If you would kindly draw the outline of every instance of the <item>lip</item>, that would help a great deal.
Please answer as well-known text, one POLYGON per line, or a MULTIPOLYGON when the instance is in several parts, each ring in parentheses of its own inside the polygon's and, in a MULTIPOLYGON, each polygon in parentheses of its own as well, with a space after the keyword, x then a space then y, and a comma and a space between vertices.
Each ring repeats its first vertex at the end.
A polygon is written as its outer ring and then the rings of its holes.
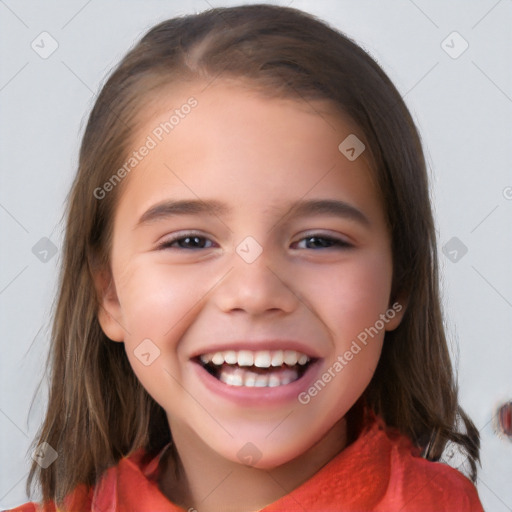
POLYGON ((300 393, 306 391, 319 376, 321 368, 321 359, 317 359, 308 366, 305 372, 300 378, 293 382, 282 386, 270 387, 255 387, 233 386, 228 385, 214 377, 207 371, 196 361, 189 361, 196 376, 207 390, 218 397, 225 399, 241 407, 262 408, 283 405, 297 400, 300 393))
POLYGON ((320 359, 321 356, 315 349, 300 341, 295 340, 265 339, 266 340, 236 341, 234 342, 208 345, 193 352, 189 359, 194 359, 203 354, 219 352, 232 350, 237 351, 243 350, 256 351, 262 351, 267 350, 271 351, 282 350, 293 350, 305 354, 311 359, 320 359))

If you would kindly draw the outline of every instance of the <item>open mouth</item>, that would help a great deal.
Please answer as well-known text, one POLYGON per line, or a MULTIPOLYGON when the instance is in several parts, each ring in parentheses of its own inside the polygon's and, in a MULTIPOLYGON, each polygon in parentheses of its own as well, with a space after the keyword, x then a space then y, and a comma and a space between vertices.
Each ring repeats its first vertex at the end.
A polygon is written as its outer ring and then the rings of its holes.
POLYGON ((194 359, 200 365, 214 377, 226 384, 232 386, 257 387, 275 387, 287 385, 301 378, 315 359, 294 350, 257 351, 243 350, 238 351, 228 350, 203 354, 194 359))

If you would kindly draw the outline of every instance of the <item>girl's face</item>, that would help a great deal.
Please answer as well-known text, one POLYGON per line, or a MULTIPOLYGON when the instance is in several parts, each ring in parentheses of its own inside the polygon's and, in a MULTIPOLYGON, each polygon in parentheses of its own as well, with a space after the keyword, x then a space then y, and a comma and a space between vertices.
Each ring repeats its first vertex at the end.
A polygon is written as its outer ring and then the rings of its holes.
POLYGON ((165 409, 174 439, 190 440, 224 459, 269 468, 288 462, 307 451, 343 421, 343 417, 369 384, 380 356, 385 330, 395 329, 404 313, 391 303, 392 257, 383 208, 364 154, 352 161, 338 147, 350 134, 363 135, 332 112, 326 102, 266 99, 240 83, 218 80, 205 89, 203 84, 182 86, 158 98, 156 113, 138 132, 133 145, 137 162, 122 183, 123 191, 115 214, 111 258, 112 285, 97 277, 103 300, 98 319, 110 339, 123 342, 133 370, 149 394, 165 409))

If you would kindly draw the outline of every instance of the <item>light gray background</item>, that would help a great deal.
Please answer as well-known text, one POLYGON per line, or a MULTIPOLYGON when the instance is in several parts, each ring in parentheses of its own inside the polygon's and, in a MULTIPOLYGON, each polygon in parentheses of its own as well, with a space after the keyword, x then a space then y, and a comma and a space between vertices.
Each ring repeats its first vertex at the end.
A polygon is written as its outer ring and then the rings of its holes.
MULTIPOLYGON (((403 95, 421 131, 432 176, 432 191, 438 227, 448 335, 458 359, 462 403, 481 431, 483 449, 478 488, 485 510, 495 512, 512 511, 512 442, 496 437, 491 424, 497 405, 512 398, 512 273, 510 269, 512 242, 512 151, 511 147, 512 105, 512 4, 511 0, 451 1, 404 0, 382 1, 289 0, 276 2, 313 12, 354 38, 380 63, 403 95), (440 44, 455 30, 469 43, 468 49, 457 58, 450 57, 440 44), (443 255, 440 248, 455 236, 469 249, 456 263, 443 255)), ((78 147, 85 120, 104 76, 141 34, 158 21, 171 17, 240 2, 213 0, 167 1, 28 1, 0 0, 0 131, 1 157, 0 221, 1 231, 0 304, 1 348, 0 371, 0 510, 25 502, 24 486, 30 460, 27 449, 41 421, 46 401, 46 386, 40 388, 29 416, 30 403, 41 378, 49 340, 48 330, 60 256, 63 204, 76 168, 78 147), (30 46, 43 30, 49 32, 60 46, 51 56, 44 60, 30 46), (59 251, 44 264, 31 250, 42 237, 48 237, 59 251)), ((462 48, 461 41, 448 38, 452 54, 462 48)))

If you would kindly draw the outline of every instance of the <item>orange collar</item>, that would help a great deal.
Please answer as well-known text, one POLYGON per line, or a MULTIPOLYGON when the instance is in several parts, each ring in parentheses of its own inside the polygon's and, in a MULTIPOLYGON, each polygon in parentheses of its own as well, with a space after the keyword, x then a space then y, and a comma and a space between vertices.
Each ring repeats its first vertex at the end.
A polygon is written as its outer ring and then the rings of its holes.
MULTIPOLYGON (((260 512, 306 511, 311 512, 394 512, 400 510, 411 512, 454 511, 483 512, 475 487, 468 479, 456 470, 444 464, 431 462, 419 457, 419 451, 408 438, 386 427, 382 419, 374 416, 373 421, 364 428, 357 439, 308 480, 285 496, 264 508, 260 512)), ((182 508, 171 503, 158 487, 159 462, 167 446, 148 463, 143 463, 146 453, 141 449, 122 459, 105 473, 94 489, 89 492, 77 488, 67 501, 71 510, 89 510, 101 512, 135 511, 140 512, 185 512, 182 508)))

